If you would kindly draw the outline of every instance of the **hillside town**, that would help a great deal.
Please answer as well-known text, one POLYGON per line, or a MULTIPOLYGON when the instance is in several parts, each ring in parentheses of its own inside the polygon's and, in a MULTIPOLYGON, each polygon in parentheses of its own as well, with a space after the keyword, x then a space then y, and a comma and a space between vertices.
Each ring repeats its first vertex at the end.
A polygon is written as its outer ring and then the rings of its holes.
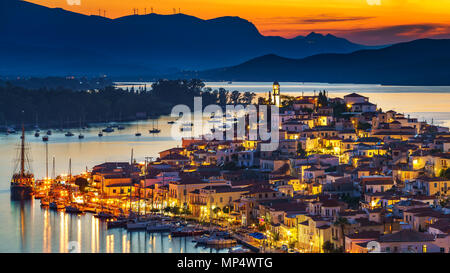
POLYGON ((331 98, 325 90, 311 96, 281 97, 279 84, 275 82, 272 92, 258 102, 278 106, 280 110, 280 141, 277 151, 260 151, 261 140, 250 140, 246 137, 227 140, 183 139, 181 145, 161 152, 158 158, 139 162, 106 162, 81 175, 90 183, 83 190, 99 193, 92 195, 92 202, 101 197, 108 205, 117 203, 118 213, 133 209, 139 213, 159 213, 210 224, 231 231, 249 245, 259 249, 266 248, 279 252, 324 253, 342 252, 349 253, 381 252, 386 253, 450 253, 450 168, 450 133, 448 128, 434 125, 391 110, 384 112, 367 97, 354 93, 346 95, 342 98, 331 98))

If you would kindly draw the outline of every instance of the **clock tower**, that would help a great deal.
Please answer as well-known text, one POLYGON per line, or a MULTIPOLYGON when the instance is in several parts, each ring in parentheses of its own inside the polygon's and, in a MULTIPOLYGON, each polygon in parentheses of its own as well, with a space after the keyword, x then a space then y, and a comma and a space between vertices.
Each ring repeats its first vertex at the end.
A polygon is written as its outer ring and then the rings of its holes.
POLYGON ((280 86, 278 82, 276 80, 273 84, 273 89, 271 103, 279 107, 281 106, 280 97, 280 86))

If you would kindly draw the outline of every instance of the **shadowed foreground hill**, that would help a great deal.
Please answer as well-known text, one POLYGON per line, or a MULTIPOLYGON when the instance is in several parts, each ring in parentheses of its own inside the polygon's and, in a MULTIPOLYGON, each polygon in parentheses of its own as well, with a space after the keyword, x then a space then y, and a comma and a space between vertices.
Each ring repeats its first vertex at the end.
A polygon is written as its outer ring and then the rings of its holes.
POLYGON ((2 62, 0 66, 0 75, 48 76, 81 75, 148 76, 160 73, 173 73, 180 69, 201 70, 232 65, 266 54, 273 54, 293 58, 301 58, 321 53, 347 53, 366 48, 338 37, 313 33, 305 37, 301 36, 291 39, 273 36, 263 36, 252 23, 238 17, 223 17, 205 20, 183 14, 165 15, 153 14, 128 16, 112 19, 93 15, 89 16, 72 12, 57 8, 49 8, 23 1, 13 0, 0 0, 0 7, 0 58, 2 62))
POLYGON ((205 71, 197 73, 185 73, 177 77, 197 77, 207 80, 260 81, 269 81, 274 79, 281 81, 318 82, 339 83, 362 83, 408 85, 450 85, 450 40, 441 40, 424 39, 398 44, 386 48, 373 50, 363 50, 348 54, 322 54, 300 59, 292 59, 271 55, 262 56, 236 66, 205 71))

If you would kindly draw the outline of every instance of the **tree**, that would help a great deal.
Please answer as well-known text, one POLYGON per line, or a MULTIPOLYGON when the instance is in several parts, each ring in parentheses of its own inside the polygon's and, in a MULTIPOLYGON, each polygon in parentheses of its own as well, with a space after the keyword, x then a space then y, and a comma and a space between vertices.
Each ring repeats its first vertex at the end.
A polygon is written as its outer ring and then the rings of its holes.
POLYGON ((242 97, 242 103, 247 104, 251 104, 253 100, 256 96, 256 94, 254 93, 249 92, 245 92, 242 97))
POLYGON ((327 241, 323 244, 322 248, 325 253, 330 253, 334 252, 335 249, 334 244, 329 241, 327 241))
POLYGON ((213 210, 214 214, 218 214, 221 210, 219 207, 215 207, 213 210))
POLYGON ((176 215, 180 214, 181 210, 180 207, 176 206, 175 206, 171 208, 171 212, 176 215))
POLYGON ((444 171, 444 169, 440 171, 440 177, 447 178, 445 179, 450 179, 450 168, 448 168, 446 169, 444 171))
POLYGON ((357 129, 363 130, 365 131, 371 129, 372 126, 368 123, 358 122, 357 129))
POLYGON ((349 224, 348 219, 343 217, 340 217, 336 220, 335 225, 340 227, 341 243, 345 250, 345 226, 349 224))
POLYGON ((276 243, 277 242, 280 240, 280 234, 277 232, 276 231, 273 235, 273 239, 276 243))
POLYGON ((89 183, 86 178, 81 177, 77 177, 75 180, 75 185, 76 183, 77 187, 78 185, 81 192, 85 192, 88 190, 86 189, 89 185, 89 183))
POLYGON ((222 211, 227 214, 230 213, 231 209, 229 205, 225 205, 227 206, 224 206, 222 211))
POLYGON ((230 103, 235 104, 233 105, 237 105, 239 102, 241 97, 241 93, 240 92, 235 90, 235 91, 232 92, 230 98, 230 103))
POLYGON ((297 148, 297 155, 302 158, 305 158, 307 154, 305 150, 304 150, 301 142, 299 142, 297 148))
POLYGON ((328 104, 328 98, 327 98, 325 90, 322 92, 321 90, 319 93, 318 100, 319 106, 327 106, 328 104))

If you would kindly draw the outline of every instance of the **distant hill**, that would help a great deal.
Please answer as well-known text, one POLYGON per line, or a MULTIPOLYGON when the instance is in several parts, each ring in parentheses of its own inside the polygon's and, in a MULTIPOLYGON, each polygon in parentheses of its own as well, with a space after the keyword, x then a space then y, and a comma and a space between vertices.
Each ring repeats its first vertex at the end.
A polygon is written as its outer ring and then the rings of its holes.
POLYGON ((300 59, 285 58, 272 54, 259 57, 235 66, 198 72, 192 72, 176 75, 176 77, 199 78, 206 80, 247 81, 270 81, 274 80, 283 81, 342 83, 361 83, 407 85, 450 85, 450 40, 442 40, 422 39, 410 42, 398 44, 381 49, 357 51, 349 54, 321 54, 300 59))
POLYGON ((330 35, 323 35, 315 33, 290 39, 279 37, 261 35, 252 23, 237 17, 224 17, 206 20, 182 14, 168 15, 149 14, 145 15, 127 16, 113 20, 104 17, 83 15, 57 8, 50 8, 18 0, 1 0, 0 5, 0 36, 2 40, 0 47, 0 75, 30 75, 39 76, 54 75, 97 75, 104 74, 120 76, 135 76, 174 72, 181 69, 200 70, 233 65, 255 57, 270 54, 293 58, 301 58, 320 53, 349 53, 367 47, 330 35))

